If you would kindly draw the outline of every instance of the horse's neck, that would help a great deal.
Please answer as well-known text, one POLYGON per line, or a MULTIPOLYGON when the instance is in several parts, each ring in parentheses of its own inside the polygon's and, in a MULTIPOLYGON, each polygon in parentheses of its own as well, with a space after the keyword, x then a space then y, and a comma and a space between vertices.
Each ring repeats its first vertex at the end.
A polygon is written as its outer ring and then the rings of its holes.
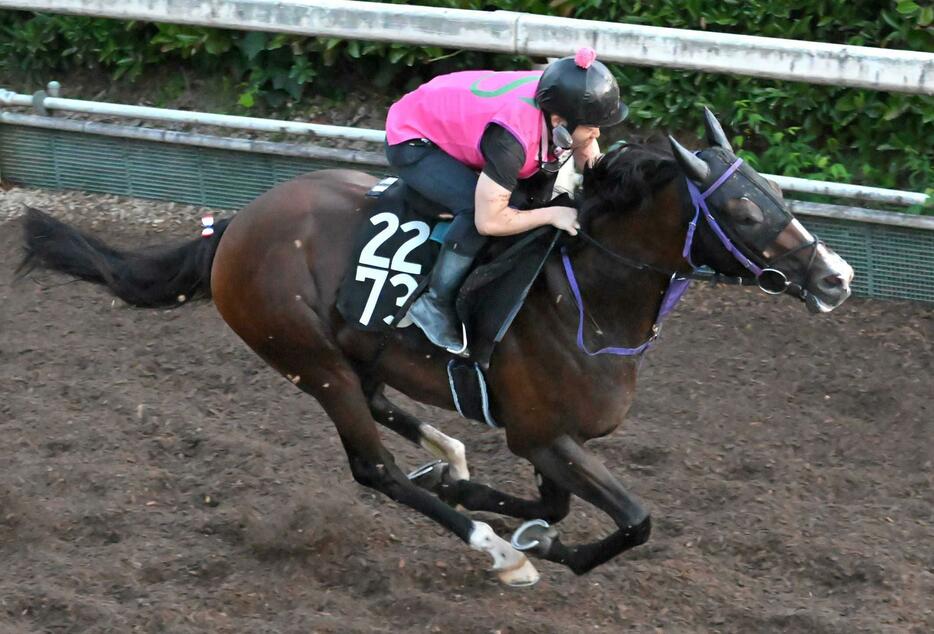
MULTIPOLYGON (((585 346, 592 351, 608 347, 636 348, 651 338, 661 302, 669 283, 669 277, 656 271, 638 269, 622 264, 593 246, 587 244, 569 256, 583 301, 585 312, 583 327, 585 346)), ((614 227, 604 226, 604 230, 621 237, 610 248, 625 258, 673 270, 682 265, 681 254, 685 233, 681 210, 683 202, 677 182, 656 193, 651 213, 635 213, 614 222, 614 227)), ((576 338, 580 314, 560 257, 555 253, 546 266, 543 284, 538 285, 538 310, 549 313, 549 325, 560 332, 554 332, 554 339, 564 349, 565 359, 573 359, 573 365, 583 370, 612 367, 634 369, 638 357, 628 357, 630 363, 623 362, 619 356, 607 355, 591 356, 579 349, 576 338)))
MULTIPOLYGON (((622 266, 594 248, 587 248, 570 257, 584 306, 583 331, 584 345, 591 351, 609 347, 634 348, 641 345, 651 337, 661 300, 668 282, 661 274, 622 266)), ((545 283, 548 295, 553 298, 552 309, 565 334, 559 338, 565 345, 573 347, 576 354, 587 358, 597 365, 603 365, 608 355, 589 356, 577 346, 577 332, 580 320, 580 313, 560 258, 552 258, 546 270, 545 283)))

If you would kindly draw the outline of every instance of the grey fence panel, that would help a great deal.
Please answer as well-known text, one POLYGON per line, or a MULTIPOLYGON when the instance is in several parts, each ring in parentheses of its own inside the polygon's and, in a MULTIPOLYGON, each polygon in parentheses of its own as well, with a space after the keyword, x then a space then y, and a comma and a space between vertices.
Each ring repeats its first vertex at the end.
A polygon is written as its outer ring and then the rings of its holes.
POLYGON ((882 298, 909 299, 934 302, 934 231, 818 218, 803 218, 806 226, 821 237, 854 267, 856 274, 853 285, 854 291, 861 295, 882 298))
MULTIPOLYGON (((276 184, 300 174, 329 167, 348 167, 343 164, 312 159, 243 152, 101 136, 5 124, 0 124, 0 173, 9 181, 37 187, 78 189, 87 191, 119 194, 231 209, 239 208, 276 184)), ((853 290, 864 296, 934 302, 934 230, 803 215, 804 224, 841 254, 857 270, 853 290)), ((368 170, 378 175, 386 173, 386 168, 372 165, 368 170)))
POLYGON ((0 172, 6 180, 38 187, 77 189, 93 192, 112 193, 222 208, 239 208, 276 184, 303 173, 333 167, 347 168, 346 164, 311 159, 229 151, 43 129, 2 124, 0 128, 0 172))

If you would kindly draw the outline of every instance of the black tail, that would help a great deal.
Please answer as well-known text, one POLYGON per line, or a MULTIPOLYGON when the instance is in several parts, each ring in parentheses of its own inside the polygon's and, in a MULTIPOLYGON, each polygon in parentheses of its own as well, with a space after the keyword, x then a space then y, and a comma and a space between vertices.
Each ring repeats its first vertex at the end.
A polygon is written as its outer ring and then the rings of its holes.
POLYGON ((85 234, 37 209, 27 208, 24 225, 26 254, 18 271, 28 271, 38 266, 60 271, 84 280, 105 285, 118 297, 132 305, 140 307, 160 307, 175 306, 200 297, 210 297, 210 272, 217 246, 230 219, 219 220, 214 226, 214 234, 207 238, 198 238, 179 244, 141 249, 137 251, 123 251, 114 249, 95 237, 85 234))

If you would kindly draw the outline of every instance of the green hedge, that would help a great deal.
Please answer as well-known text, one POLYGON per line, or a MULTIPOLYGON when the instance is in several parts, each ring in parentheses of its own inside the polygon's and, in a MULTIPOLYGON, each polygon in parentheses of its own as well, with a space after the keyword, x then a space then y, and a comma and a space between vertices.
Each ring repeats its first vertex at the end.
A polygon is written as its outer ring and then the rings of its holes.
MULTIPOLYGON (((532 59, 426 47, 291 36, 17 12, 0 12, 0 71, 30 76, 37 82, 78 67, 91 67, 131 82, 157 65, 178 64, 196 73, 224 75, 231 84, 241 110, 287 109, 310 91, 337 96, 356 79, 396 94, 436 74, 467 67, 526 68, 532 59)), ((766 172, 934 192, 934 98, 930 97, 643 67, 616 65, 615 69, 632 112, 629 125, 640 132, 653 128, 700 132, 698 107, 708 104, 736 136, 735 145, 755 153, 744 155, 766 172)), ((934 52, 934 8, 908 0, 846 2, 842 0, 629 0, 506 0, 495 8, 591 19, 934 52)), ((422 0, 421 4, 474 9, 494 8, 476 1, 422 0)), ((917 213, 934 213, 934 204, 911 210, 917 213)))

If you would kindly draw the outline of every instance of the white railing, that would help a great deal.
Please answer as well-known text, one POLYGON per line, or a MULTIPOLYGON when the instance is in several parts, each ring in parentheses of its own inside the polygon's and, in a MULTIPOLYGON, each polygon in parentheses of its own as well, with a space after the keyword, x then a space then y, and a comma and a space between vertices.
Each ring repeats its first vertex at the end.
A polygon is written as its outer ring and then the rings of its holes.
POLYGON ((226 137, 173 130, 112 124, 92 121, 6 112, 0 111, 0 124, 95 135, 115 138, 164 143, 231 151, 294 157, 358 165, 365 168, 389 167, 384 152, 367 151, 328 147, 306 143, 287 143, 253 139, 226 137))
POLYGON ((279 120, 189 111, 63 98, 41 94, 35 95, 19 94, 0 88, 0 106, 30 106, 39 111, 54 110, 92 115, 122 117, 200 125, 204 125, 271 133, 298 134, 309 134, 317 136, 382 143, 385 139, 384 131, 284 120, 279 120))
POLYGON ((5 8, 249 30, 427 45, 539 56, 564 56, 583 45, 593 46, 604 61, 688 69, 812 83, 934 95, 934 54, 886 49, 572 19, 500 11, 488 12, 335 0, 0 0, 0 8, 5 8))
MULTIPOLYGON (((208 126, 273 133, 283 133, 381 143, 385 141, 385 131, 379 130, 187 111, 62 98, 55 96, 59 89, 58 82, 50 82, 48 92, 39 92, 34 95, 20 94, 0 88, 0 107, 31 107, 38 112, 57 111, 208 126)), ((815 194, 868 202, 905 206, 924 204, 928 196, 922 193, 765 174, 767 178, 773 179, 784 191, 815 194)), ((76 121, 49 117, 40 117, 0 112, 0 122, 73 131, 128 136, 125 132, 76 121)), ((141 130, 133 137, 153 140, 178 142, 182 137, 155 130, 145 132, 141 130)), ((240 142, 235 148, 225 141, 227 149, 258 151, 261 144, 250 147, 240 142)), ((361 153, 368 158, 379 157, 374 164, 385 165, 380 153, 361 153)), ((348 150, 349 162, 359 163, 361 154, 348 150)), ((216 137, 200 137, 202 144, 217 143, 216 137)), ((329 157, 336 160, 340 155, 340 150, 334 150, 338 153, 329 157)))

